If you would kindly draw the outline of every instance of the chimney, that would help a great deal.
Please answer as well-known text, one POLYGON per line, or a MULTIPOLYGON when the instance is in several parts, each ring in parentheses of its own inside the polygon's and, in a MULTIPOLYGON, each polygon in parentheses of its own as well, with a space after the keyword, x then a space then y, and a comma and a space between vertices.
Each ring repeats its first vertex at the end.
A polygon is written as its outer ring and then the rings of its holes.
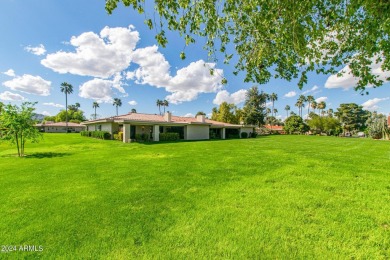
POLYGON ((164 115, 164 120, 167 122, 171 122, 171 116, 172 116, 170 112, 168 110, 164 115))
POLYGON ((205 123, 205 115, 197 115, 196 118, 198 122, 205 123))

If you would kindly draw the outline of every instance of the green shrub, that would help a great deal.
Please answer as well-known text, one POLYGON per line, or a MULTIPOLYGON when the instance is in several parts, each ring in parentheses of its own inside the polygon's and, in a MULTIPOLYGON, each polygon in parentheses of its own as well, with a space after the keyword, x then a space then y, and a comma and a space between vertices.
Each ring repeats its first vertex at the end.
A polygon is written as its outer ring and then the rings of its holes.
POLYGON ((241 138, 248 138, 248 133, 246 132, 241 132, 241 138))
POLYGON ((114 134, 113 136, 114 140, 119 140, 119 135, 118 134, 114 134))
POLYGON ((160 133, 159 136, 159 140, 162 141, 176 141, 180 139, 179 133, 176 133, 168 132, 166 133, 160 133))
POLYGON ((80 131, 81 136, 89 136, 89 131, 80 131))
POLYGON ((118 140, 121 141, 123 140, 123 132, 118 132, 118 140))
POLYGON ((256 138, 258 136, 257 132, 252 132, 251 134, 251 138, 256 138))
POLYGON ((81 136, 85 136, 90 137, 102 139, 106 140, 111 138, 111 134, 109 132, 105 131, 82 131, 80 132, 81 136))

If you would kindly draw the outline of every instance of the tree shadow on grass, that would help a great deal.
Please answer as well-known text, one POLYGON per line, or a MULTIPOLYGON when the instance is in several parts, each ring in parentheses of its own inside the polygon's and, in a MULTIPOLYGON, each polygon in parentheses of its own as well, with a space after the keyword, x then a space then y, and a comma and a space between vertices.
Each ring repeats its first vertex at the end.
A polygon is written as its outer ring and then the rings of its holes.
POLYGON ((71 154, 67 153, 49 152, 40 152, 31 154, 25 156, 25 158, 33 158, 37 159, 50 158, 61 157, 68 156, 71 154))

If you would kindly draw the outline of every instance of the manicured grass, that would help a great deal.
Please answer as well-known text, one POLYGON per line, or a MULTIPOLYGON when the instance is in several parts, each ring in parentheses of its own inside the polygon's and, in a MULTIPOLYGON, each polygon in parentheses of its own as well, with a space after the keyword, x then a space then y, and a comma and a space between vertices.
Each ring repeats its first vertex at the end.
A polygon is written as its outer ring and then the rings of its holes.
POLYGON ((360 139, 308 136, 273 136, 254 139, 146 144, 126 144, 116 141, 107 141, 92 139, 73 134, 46 134, 40 144, 26 144, 27 158, 15 158, 15 148, 0 143, 0 245, 43 245, 43 252, 0 252, 0 258, 34 257, 72 259, 92 258, 117 259, 139 258, 202 259, 287 258, 390 259, 390 142, 360 139))

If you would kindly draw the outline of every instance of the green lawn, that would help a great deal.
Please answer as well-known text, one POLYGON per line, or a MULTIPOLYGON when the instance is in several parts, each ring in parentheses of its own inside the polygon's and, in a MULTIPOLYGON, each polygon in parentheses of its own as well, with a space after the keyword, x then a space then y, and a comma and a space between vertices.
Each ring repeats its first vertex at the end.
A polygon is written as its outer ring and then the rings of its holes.
POLYGON ((254 139, 146 144, 96 140, 74 134, 46 134, 40 144, 26 144, 27 158, 15 158, 15 147, 0 143, 0 245, 42 245, 43 252, 0 252, 0 258, 12 258, 35 257, 68 259, 75 258, 143 258, 198 259, 289 258, 390 259, 390 142, 360 139, 308 136, 273 136, 254 139))

